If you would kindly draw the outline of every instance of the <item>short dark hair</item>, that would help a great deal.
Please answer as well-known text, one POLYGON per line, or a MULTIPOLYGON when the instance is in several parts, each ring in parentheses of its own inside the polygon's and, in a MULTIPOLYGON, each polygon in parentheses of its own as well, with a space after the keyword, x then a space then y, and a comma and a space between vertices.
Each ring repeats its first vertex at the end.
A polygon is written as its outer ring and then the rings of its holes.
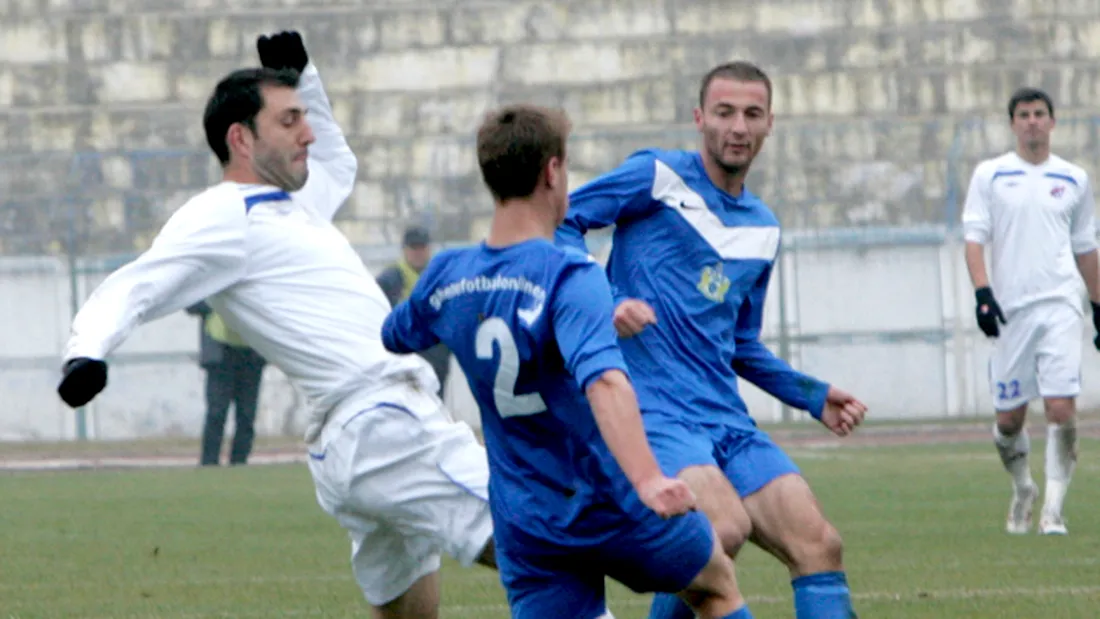
POLYGON ((1014 118, 1015 110, 1019 104, 1040 101, 1044 102, 1051 118, 1054 118, 1054 107, 1050 96, 1045 92, 1039 89, 1031 87, 1021 87, 1014 92, 1008 103, 1008 114, 1011 122, 1014 118))
POLYGON ((700 108, 704 107, 707 92, 711 83, 716 79, 726 79, 747 82, 761 82, 765 85, 768 96, 768 105, 770 109, 772 97, 772 84, 770 78, 759 66, 747 61, 732 61, 717 66, 711 69, 702 79, 699 92, 699 104, 700 108))
POLYGON ((404 233, 402 246, 407 247, 414 248, 427 246, 430 242, 430 233, 425 227, 413 225, 407 228, 404 233))
POLYGON ((526 104, 514 104, 488 112, 477 132, 477 154, 483 182, 497 200, 528 197, 534 193, 544 168, 553 157, 565 158, 566 142, 571 125, 564 111, 526 104))
POLYGON ((208 145, 223 165, 229 162, 230 156, 226 135, 232 124, 242 123, 255 133, 255 118, 265 105, 261 89, 266 86, 297 88, 300 78, 299 73, 291 69, 278 70, 266 68, 248 68, 234 71, 222 79, 216 86, 205 107, 203 122, 208 145))

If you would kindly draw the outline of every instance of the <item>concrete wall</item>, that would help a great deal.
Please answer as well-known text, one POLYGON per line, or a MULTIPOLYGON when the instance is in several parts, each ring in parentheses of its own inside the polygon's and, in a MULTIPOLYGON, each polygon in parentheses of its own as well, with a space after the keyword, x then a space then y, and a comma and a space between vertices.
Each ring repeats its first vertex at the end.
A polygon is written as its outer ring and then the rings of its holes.
MULTIPOLYGON (((777 128, 753 172, 752 185, 779 213, 788 231, 957 222, 958 195, 976 160, 1010 147, 1003 106, 1013 88, 1027 82, 1048 89, 1058 106, 1057 150, 1097 173, 1100 137, 1093 107, 1100 93, 1100 8, 1096 0, 558 0, 553 2, 408 0, 349 3, 296 0, 218 3, 207 0, 1 0, 0 5, 0 255, 112 255, 144 248, 159 225, 190 193, 218 179, 201 130, 201 107, 218 76, 255 61, 254 37, 281 28, 301 29, 360 162, 359 187, 339 217, 352 241, 379 255, 389 255, 405 222, 424 221, 445 241, 463 242, 480 237, 489 203, 476 178, 470 134, 486 106, 520 99, 562 105, 577 125, 571 151, 574 183, 607 169, 638 147, 693 145, 691 114, 700 75, 716 62, 743 57, 760 62, 774 76, 777 128)), ((984 343, 973 336, 969 291, 958 273, 958 250, 933 245, 807 250, 785 264, 793 341, 792 361, 862 393, 882 416, 934 416, 985 411, 984 343)), ((72 437, 73 417, 52 398, 57 356, 69 317, 69 287, 62 262, 35 259, 0 274, 0 438, 72 437)), ((181 314, 141 329, 119 354, 109 392, 91 411, 91 434, 106 437, 198 433, 201 377, 193 362, 197 325, 181 314)), ((295 426, 293 398, 274 370, 263 400, 262 433, 295 426)), ((779 415, 774 403, 753 393, 753 409, 764 418, 779 415)), ((769 335, 775 336, 778 301, 769 301, 769 335)))
MULTIPOLYGON (((207 0, 7 0, 0 7, 0 231, 0 252, 39 253, 72 242, 80 254, 144 247, 151 232, 189 192, 216 179, 200 128, 201 107, 215 79, 236 66, 255 63, 254 38, 259 33, 290 27, 302 29, 362 164, 358 190, 342 215, 344 227, 357 244, 391 244, 406 219, 424 218, 451 241, 477 237, 486 207, 467 141, 486 105, 526 99, 565 106, 577 122, 576 181, 609 168, 638 146, 691 144, 690 116, 700 74, 718 61, 750 57, 774 75, 778 128, 754 179, 754 187, 775 204, 788 226, 942 222, 953 176, 967 175, 974 159, 1008 147, 1003 106, 1012 88, 1027 81, 1050 89, 1064 118, 1092 114, 1100 82, 1100 10, 1094 0, 682 0, 477 1, 409 0, 342 4, 312 0, 218 3, 207 0), (983 121, 958 144, 959 121, 983 121)), ((1064 140, 1063 152, 1096 162, 1092 132, 1064 140)))
MULTIPOLYGON (((785 309, 791 360, 795 366, 858 394, 880 419, 923 419, 986 414, 992 407, 986 372, 989 344, 974 328, 972 299, 958 243, 916 242, 906 245, 870 247, 806 247, 784 254, 782 276, 774 277, 766 305, 764 339, 777 352, 781 309, 785 309)), ((75 415, 56 399, 57 359, 67 327, 70 285, 63 264, 42 259, 31 261, 0 261, 0 400, 0 440, 67 439, 76 436, 75 415)), ((114 439, 148 436, 198 436, 203 412, 202 375, 196 364, 197 322, 181 312, 138 329, 112 360, 109 388, 87 409, 89 436, 114 439)), ((261 434, 300 433, 304 419, 294 393, 277 370, 269 367, 262 396, 258 430, 261 434)), ((457 368, 446 398, 457 416, 478 426, 477 413, 457 368)), ((762 422, 782 419, 780 404, 745 382, 741 383, 752 414, 762 422)), ((1100 382, 1089 378, 1100 375, 1100 356, 1085 352, 1082 407, 1100 407, 1100 382)), ((79 296, 100 278, 79 278, 79 296)), ((1091 350, 1091 327, 1083 327, 1082 341, 1091 350)))

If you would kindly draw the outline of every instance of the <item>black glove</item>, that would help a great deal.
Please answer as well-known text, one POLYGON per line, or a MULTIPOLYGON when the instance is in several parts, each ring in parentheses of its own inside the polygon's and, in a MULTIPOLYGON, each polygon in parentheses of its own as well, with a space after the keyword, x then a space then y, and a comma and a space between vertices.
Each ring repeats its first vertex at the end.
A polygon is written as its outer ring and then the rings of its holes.
POLYGON ((975 290, 976 302, 976 313, 978 325, 982 332, 989 337, 999 337, 999 327, 997 323, 998 318, 1002 324, 1006 324, 1005 318, 993 295, 991 288, 987 286, 975 290))
POLYGON ((295 31, 284 31, 270 36, 259 36, 256 42, 258 54, 263 67, 274 69, 293 69, 300 73, 304 70, 308 63, 309 59, 300 34, 295 31))
POLYGON ((72 359, 63 367, 63 377, 58 386, 57 391, 62 400, 72 408, 77 408, 88 403, 105 388, 107 381, 107 366, 104 361, 80 357, 72 359))
POLYGON ((1097 331, 1097 335, 1094 339, 1094 344, 1099 351, 1100 349, 1100 304, 1093 302, 1091 303, 1092 309, 1092 319, 1094 327, 1097 331))

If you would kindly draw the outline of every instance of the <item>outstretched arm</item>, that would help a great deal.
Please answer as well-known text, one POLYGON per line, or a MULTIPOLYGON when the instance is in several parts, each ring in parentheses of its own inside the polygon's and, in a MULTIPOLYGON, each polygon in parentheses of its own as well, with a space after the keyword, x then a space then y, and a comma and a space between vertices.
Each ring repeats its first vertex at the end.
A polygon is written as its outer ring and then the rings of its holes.
MULTIPOLYGON (((634 154, 616 169, 596 178, 574 191, 570 196, 570 207, 562 224, 557 228, 555 240, 557 244, 574 248, 590 254, 584 237, 589 230, 600 229, 626 221, 646 216, 659 206, 653 199, 653 188, 656 176, 656 160, 651 152, 641 151, 634 154)), ((624 294, 612 284, 612 291, 616 306, 627 298, 624 294)))
POLYGON ((95 289, 73 320, 70 337, 63 353, 65 376, 58 390, 62 398, 72 406, 81 406, 90 400, 106 386, 106 357, 122 344, 137 326, 194 305, 232 285, 243 276, 245 269, 245 236, 247 224, 244 205, 235 194, 232 199, 196 198, 181 207, 166 224, 149 249, 135 260, 112 273, 95 289))
POLYGON ((400 299, 404 286, 403 276, 400 269, 395 266, 387 268, 380 273, 376 279, 377 282, 390 303, 391 307, 396 307, 400 299))
POLYGON ((179 209, 161 230, 150 248, 136 259, 109 275, 92 293, 74 318, 64 356, 65 361, 78 356, 103 359, 122 343, 137 326, 194 305, 232 285, 243 275, 245 266, 245 231, 247 223, 241 202, 211 201, 196 198, 179 209))
POLYGON ((774 355, 759 339, 762 328, 764 303, 771 271, 771 266, 761 276, 739 310, 735 330, 736 351, 731 365, 737 374, 788 405, 809 412, 815 419, 820 419, 829 389, 828 384, 796 370, 785 361, 774 355))
POLYGON ((432 347, 440 341, 432 328, 439 308, 433 304, 429 296, 435 287, 432 283, 436 280, 438 269, 446 260, 437 256, 426 268, 406 300, 396 304, 384 321, 381 331, 383 346, 391 352, 402 354, 420 352, 432 347))

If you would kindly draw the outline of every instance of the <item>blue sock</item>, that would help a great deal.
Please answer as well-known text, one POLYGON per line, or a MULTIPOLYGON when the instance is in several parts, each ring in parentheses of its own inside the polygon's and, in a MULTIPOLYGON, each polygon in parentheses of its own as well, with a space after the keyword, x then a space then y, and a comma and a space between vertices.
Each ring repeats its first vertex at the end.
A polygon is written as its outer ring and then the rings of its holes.
MULTIPOLYGON (((659 593, 654 596, 650 611, 649 619, 695 619, 696 615, 692 609, 675 594, 659 593)), ((721 619, 754 619, 747 605, 723 618, 721 619)))
MULTIPOLYGON (((695 613, 688 605, 675 594, 665 593, 658 593, 654 595, 648 619, 695 619, 695 613)), ((742 619, 739 616, 735 619, 742 619)))
POLYGON ((844 572, 834 571, 808 575, 797 578, 792 581, 794 592, 796 619, 852 619, 856 616, 852 608, 848 584, 844 572))

